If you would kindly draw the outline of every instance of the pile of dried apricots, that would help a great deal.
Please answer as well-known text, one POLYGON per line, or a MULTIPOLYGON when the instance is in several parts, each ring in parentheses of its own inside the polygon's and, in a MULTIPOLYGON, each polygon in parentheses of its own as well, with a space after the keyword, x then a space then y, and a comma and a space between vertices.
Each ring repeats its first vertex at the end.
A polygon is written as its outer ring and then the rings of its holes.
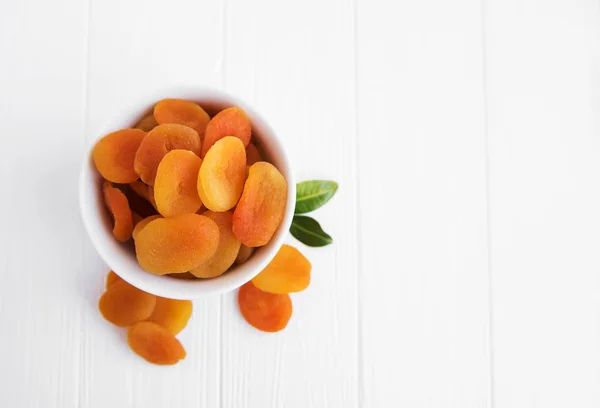
MULTIPOLYGON (((166 99, 157 103, 152 112, 139 121, 135 128, 118 130, 105 136, 97 142, 92 153, 96 168, 105 180, 102 186, 105 203, 114 220, 113 235, 120 243, 133 239, 137 260, 142 268, 149 273, 189 279, 217 277, 228 271, 234 264, 242 264, 252 256, 253 249, 267 244, 281 223, 286 208, 287 190, 286 180, 276 167, 264 159, 252 136, 251 124, 245 112, 238 107, 225 108, 211 118, 199 104, 184 100, 166 99)), ((128 342, 133 351, 148 361, 157 364, 174 364, 185 357, 185 350, 175 336, 185 327, 192 313, 192 302, 162 298, 142 291, 119 278, 112 270, 107 277, 106 290, 99 301, 99 308, 105 319, 120 327, 129 327, 128 342)), ((304 290, 310 283, 311 263, 295 248, 284 244, 277 255, 261 273, 240 288, 237 298, 241 313, 249 324, 262 331, 275 332, 285 328, 292 314, 292 304, 289 293, 304 290)))

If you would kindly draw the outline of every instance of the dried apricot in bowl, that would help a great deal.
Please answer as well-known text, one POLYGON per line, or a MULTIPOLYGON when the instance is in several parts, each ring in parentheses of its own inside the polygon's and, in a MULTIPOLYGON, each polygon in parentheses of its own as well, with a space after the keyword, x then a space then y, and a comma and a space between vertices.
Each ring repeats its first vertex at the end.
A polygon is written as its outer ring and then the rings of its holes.
POLYGON ((196 131, 190 127, 178 124, 164 124, 156 127, 150 131, 142 141, 135 155, 134 166, 136 172, 143 182, 151 186, 154 184, 157 169, 159 164, 163 158, 169 151, 177 149, 189 150, 198 156, 200 153, 201 145, 201 141, 200 137, 196 131))
POLYGON ((233 214, 233 231, 243 244, 252 247, 262 246, 267 244, 279 226, 284 216, 287 197, 287 183, 284 177, 272 164, 265 162, 258 162, 250 167, 249 174, 244 186, 242 195, 233 214))
POLYGON ((229 136, 218 141, 206 155, 202 163, 197 179, 197 190, 203 204, 210 210, 220 212, 229 210, 236 205, 242 193, 244 186, 246 170, 246 156, 245 149, 241 141, 237 138, 229 136))
POLYGON ((188 213, 196 213, 200 208, 202 204, 198 193, 197 184, 198 176, 202 160, 192 152, 187 150, 172 150, 164 156, 158 167, 154 187, 154 196, 158 211, 165 217, 170 217, 188 213))
POLYGON ((219 226, 219 242, 218 247, 214 255, 190 271, 195 276, 201 278, 210 278, 218 276, 222 274, 228 270, 234 262, 239 251, 240 246, 240 242, 232 231, 232 212, 219 212, 205 211, 202 215, 212 219, 219 226))
POLYGON ((252 280, 253 284, 258 288, 266 292, 280 294, 284 294, 301 291, 307 288, 310 283, 312 264, 294 247, 284 244, 270 263, 256 276, 252 280))
POLYGON ((167 329, 153 322, 140 322, 131 327, 128 332, 128 343, 131 349, 138 355, 151 363, 159 365, 171 365, 175 364, 186 357, 186 353, 183 347, 177 338, 167 329))
POLYGON ((147 319, 152 314, 156 301, 156 296, 145 292, 131 285, 122 279, 110 285, 100 299, 99 304, 99 310, 105 319, 119 327, 126 327, 136 323, 147 319))
POLYGON ((201 156, 204 157, 211 147, 219 140, 227 136, 233 136, 241 140, 245 148, 249 144, 251 137, 251 123, 245 112, 240 107, 231 107, 221 111, 214 116, 207 125, 204 137, 201 156))
POLYGON ((292 304, 290 296, 286 294, 273 294, 262 291, 254 286, 253 282, 248 282, 240 288, 238 295, 238 302, 241 314, 248 323, 259 330, 267 332, 276 332, 285 328, 290 320, 292 313, 292 304))
POLYGON ((192 128, 197 131, 201 138, 203 137, 207 125, 210 120, 209 115, 197 104, 189 101, 178 99, 164 99, 156 104, 154 110, 154 117, 159 124, 178 124, 185 125, 192 128))
POLYGON ((131 236, 133 228, 132 212, 131 212, 127 198, 119 189, 112 186, 112 183, 106 181, 103 186, 103 192, 105 204, 113 216, 114 221, 113 234, 118 241, 123 242, 127 241, 131 236))
POLYGON ((176 335, 182 331, 186 326, 192 314, 192 302, 189 300, 180 300, 157 297, 156 304, 151 316, 147 320, 153 322, 167 329, 173 334, 176 335))
POLYGON ((146 134, 141 129, 124 129, 109 134, 100 139, 96 144, 92 153, 93 158, 96 168, 105 179, 116 183, 129 183, 138 179, 138 175, 134 169, 134 158, 139 147, 146 134))
POLYGON ((157 214, 158 215, 154 215, 147 217, 146 217, 136 224, 133 230, 132 234, 132 238, 135 240, 140 231, 144 228, 152 221, 159 218, 162 218, 162 216, 157 214))
POLYGON ((159 275, 170 273, 182 273, 194 268, 214 254, 217 250, 219 239, 219 229, 215 222, 207 217, 195 214, 184 214, 175 217, 155 219, 143 228, 136 236, 135 243, 136 256, 141 267, 148 272, 159 275))
POLYGON ((247 162, 247 166, 250 166, 259 161, 263 161, 262 156, 260 152, 254 143, 250 142, 246 147, 247 162))
POLYGON ((147 132, 151 130, 158 125, 158 124, 152 112, 150 112, 145 116, 141 119, 138 122, 135 126, 135 127, 144 131, 147 132))
POLYGON ((247 245, 242 244, 240 247, 238 254, 235 261, 235 264, 239 265, 245 263, 251 256, 254 251, 254 248, 246 246, 247 245))

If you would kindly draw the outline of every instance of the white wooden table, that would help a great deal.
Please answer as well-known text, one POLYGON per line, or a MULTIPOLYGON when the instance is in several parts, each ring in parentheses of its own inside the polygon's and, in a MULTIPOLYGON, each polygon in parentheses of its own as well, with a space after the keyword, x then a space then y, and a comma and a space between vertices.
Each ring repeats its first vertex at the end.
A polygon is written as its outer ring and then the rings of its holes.
POLYGON ((267 0, 52 0, 0 0, 0 214, 0 407, 211 407, 439 407, 444 408, 599 407, 600 395, 600 4, 593 0, 310 0, 298 2, 267 0), (324 228, 334 237, 334 245, 319 249, 301 248, 314 264, 311 288, 294 297, 294 315, 286 331, 271 336, 252 329, 238 315, 234 293, 196 301, 193 320, 181 336, 189 357, 171 368, 151 366, 129 352, 122 332, 104 322, 95 308, 107 270, 85 235, 78 213, 77 172, 90 136, 105 120, 149 90, 179 84, 198 84, 225 89, 256 105, 280 132, 290 149, 299 179, 330 178, 341 183, 337 197, 317 214, 324 228))

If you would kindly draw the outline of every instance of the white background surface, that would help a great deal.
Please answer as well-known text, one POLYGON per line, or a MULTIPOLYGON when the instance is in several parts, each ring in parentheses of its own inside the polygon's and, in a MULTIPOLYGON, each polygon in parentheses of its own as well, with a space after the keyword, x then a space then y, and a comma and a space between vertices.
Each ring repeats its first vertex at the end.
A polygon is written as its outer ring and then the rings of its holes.
POLYGON ((0 407, 458 407, 599 407, 600 395, 600 5, 594 0, 341 0, 289 2, 260 0, 165 1, 147 0, 0 0, 0 194, 0 407), (169 368, 150 366, 129 351, 123 333, 102 320, 95 305, 102 290, 106 269, 86 237, 78 215, 77 192, 78 167, 95 128, 146 91, 174 84, 199 84, 226 89, 257 106, 281 133, 294 161, 298 179, 329 178, 341 183, 337 197, 316 215, 336 243, 323 249, 300 248, 314 263, 312 286, 294 297, 294 315, 286 331, 271 336, 252 329, 239 317, 234 294, 195 301, 194 318, 181 337, 189 356, 183 363, 169 368))

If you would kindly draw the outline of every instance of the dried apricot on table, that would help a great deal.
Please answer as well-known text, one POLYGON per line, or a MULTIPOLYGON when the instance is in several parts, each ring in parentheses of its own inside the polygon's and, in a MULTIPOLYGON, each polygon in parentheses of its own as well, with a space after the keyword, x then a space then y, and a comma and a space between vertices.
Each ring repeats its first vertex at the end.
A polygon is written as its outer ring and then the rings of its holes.
POLYGON ((147 319, 152 314, 156 301, 156 296, 145 292, 133 286, 122 279, 110 285, 100 299, 99 304, 99 310, 105 319, 119 327, 126 327, 136 323, 147 319))
POLYGON ((162 218, 162 216, 157 214, 158 215, 153 215, 145 218, 136 224, 133 230, 132 234, 132 238, 135 240, 140 231, 144 228, 152 221, 159 218, 162 218))
POLYGON ((158 167, 154 188, 154 196, 158 211, 165 217, 170 217, 187 213, 194 213, 198 211, 202 204, 198 193, 197 184, 198 176, 202 160, 192 152, 187 150, 172 150, 164 156, 158 167))
POLYGON ((284 177, 272 164, 265 162, 258 162, 250 167, 248 177, 245 183, 242 194, 233 215, 233 231, 243 244, 252 247, 264 246, 269 241, 279 226, 284 216, 287 198, 287 183, 284 177))
POLYGON ((139 176, 134 169, 134 158, 139 147, 146 134, 145 132, 139 129, 124 129, 109 134, 105 136, 96 143, 92 153, 93 158, 96 168, 105 179, 116 183, 129 183, 137 180, 139 176))
POLYGON ((197 190, 203 204, 210 210, 218 212, 226 211, 234 207, 238 201, 242 193, 244 187, 246 168, 246 155, 244 147, 241 141, 237 138, 229 136, 218 141, 206 155, 202 163, 197 179, 197 190))
POLYGON ((106 277, 106 281, 105 288, 107 288, 113 284, 123 279, 120 278, 120 277, 111 270, 112 271, 109 271, 106 277))
POLYGON ((235 264, 239 265, 245 263, 250 257, 254 251, 254 248, 246 246, 247 245, 241 244, 240 247, 238 254, 235 261, 235 264))
POLYGON ((128 332, 128 343, 131 349, 138 355, 151 363, 159 365, 171 365, 175 364, 186 357, 186 353, 183 347, 177 338, 167 329, 153 322, 139 322, 130 328, 128 332))
POLYGON ((262 156, 258 149, 254 143, 250 142, 246 147, 247 162, 247 166, 250 166, 255 163, 259 161, 263 161, 262 156))
POLYGON ((113 234, 117 240, 124 242, 131 238, 133 227, 132 212, 131 212, 127 198, 119 189, 112 186, 112 183, 106 181, 103 186, 103 192, 105 204, 113 216, 114 222, 113 234))
POLYGON ((310 283, 312 265, 309 260, 305 257, 294 247, 284 244, 270 263, 257 276, 252 279, 253 284, 258 288, 266 292, 280 294, 284 294, 301 291, 307 288, 310 283))
POLYGON ((238 254, 240 246, 240 242, 232 231, 232 212, 218 212, 207 211, 202 214, 213 220, 219 228, 219 242, 218 247, 214 255, 205 261, 201 263, 195 268, 190 270, 190 273, 199 278, 210 278, 218 276, 222 274, 228 270, 234 262, 238 254))
POLYGON ((159 124, 178 124, 185 125, 192 128, 197 131, 202 139, 207 125, 210 120, 209 115, 197 104, 189 101, 178 99, 164 99, 156 104, 154 110, 154 117, 159 124))
POLYGON ((251 123, 245 112, 240 107, 230 107, 216 114, 210 121, 206 127, 203 143, 201 157, 204 157, 211 147, 219 140, 227 136, 233 136, 241 140, 244 146, 247 146, 251 138, 251 123))
POLYGON ((145 116, 141 119, 138 122, 134 127, 142 130, 146 132, 150 131, 151 130, 158 125, 158 124, 152 112, 150 112, 145 116))
POLYGON ((192 314, 192 302, 189 300, 180 300, 157 297, 156 304, 152 314, 148 319, 148 321, 154 322, 167 329, 173 334, 176 335, 185 328, 192 314))
POLYGON ((185 214, 174 217, 154 219, 136 235, 135 244, 136 256, 141 267, 148 272, 159 275, 170 273, 181 273, 189 271, 213 255, 217 250, 219 239, 219 229, 215 222, 207 217, 195 214, 185 214))
POLYGON ((248 323, 259 330, 267 332, 276 332, 284 329, 287 325, 292 314, 292 304, 290 296, 286 294, 273 294, 262 291, 254 286, 253 282, 248 282, 241 287, 238 293, 238 302, 241 314, 248 323))
POLYGON ((159 164, 163 158, 169 151, 177 149, 189 150, 199 156, 201 148, 201 141, 200 137, 196 131, 190 127, 178 124, 164 124, 156 127, 149 132, 141 143, 135 155, 134 166, 136 172, 143 182, 151 186, 154 184, 157 169, 159 164))

